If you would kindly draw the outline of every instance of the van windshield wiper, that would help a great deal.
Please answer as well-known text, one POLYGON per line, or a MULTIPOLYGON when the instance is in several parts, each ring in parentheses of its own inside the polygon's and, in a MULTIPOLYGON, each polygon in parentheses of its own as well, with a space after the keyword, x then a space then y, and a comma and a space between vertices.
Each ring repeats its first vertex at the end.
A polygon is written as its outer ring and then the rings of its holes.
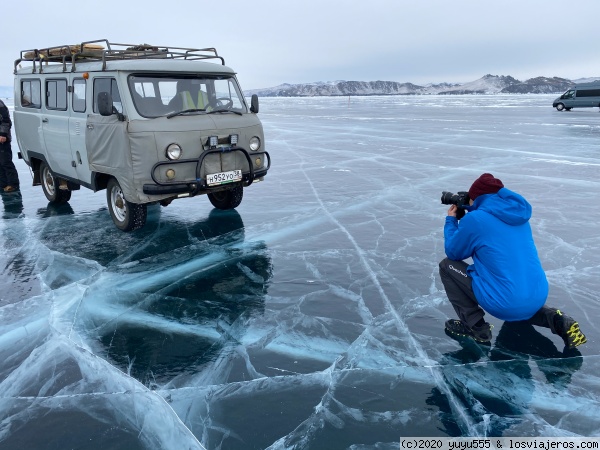
POLYGON ((234 113, 240 115, 242 115, 242 113, 238 111, 225 109, 219 109, 215 110, 208 111, 207 114, 220 113, 234 113))
POLYGON ((187 109, 185 110, 172 113, 166 116, 168 120, 169 119, 173 117, 187 113, 196 112, 204 112, 207 110, 205 109, 199 109, 195 108, 193 109, 187 109))

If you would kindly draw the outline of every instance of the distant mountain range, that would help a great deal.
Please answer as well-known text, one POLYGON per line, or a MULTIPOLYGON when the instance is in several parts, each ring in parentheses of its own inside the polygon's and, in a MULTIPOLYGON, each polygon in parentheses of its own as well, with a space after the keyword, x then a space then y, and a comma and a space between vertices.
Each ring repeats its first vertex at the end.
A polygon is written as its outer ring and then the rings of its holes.
POLYGON ((477 80, 463 84, 457 83, 448 83, 430 84, 422 86, 411 83, 402 83, 390 81, 373 81, 369 82, 351 81, 318 82, 299 84, 283 84, 275 87, 245 91, 246 95, 256 94, 262 97, 298 97, 321 96, 358 96, 381 95, 421 95, 498 94, 541 94, 562 93, 577 83, 594 81, 600 78, 592 78, 572 80, 556 77, 538 77, 520 81, 510 76, 501 76, 488 74, 477 80))

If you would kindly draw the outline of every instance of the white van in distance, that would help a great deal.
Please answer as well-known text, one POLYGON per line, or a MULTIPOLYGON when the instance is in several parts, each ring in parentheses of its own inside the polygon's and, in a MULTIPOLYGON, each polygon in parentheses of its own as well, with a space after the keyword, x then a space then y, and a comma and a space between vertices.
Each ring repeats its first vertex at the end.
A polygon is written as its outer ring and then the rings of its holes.
POLYGON ((600 107, 600 81, 594 81, 596 82, 578 84, 574 87, 568 90, 553 102, 553 106, 559 111, 567 110, 568 111, 576 107, 600 107))
POLYGON ((270 167, 270 155, 266 152, 262 125, 257 116, 259 108, 256 94, 247 104, 234 72, 213 47, 204 49, 110 43, 105 39, 78 44, 22 51, 15 63, 15 97, 14 122, 20 157, 32 168, 34 185, 41 185, 48 200, 54 203, 68 202, 72 192, 83 186, 95 191, 106 189, 108 209, 116 226, 123 231, 131 231, 145 226, 147 205, 158 203, 165 206, 175 199, 206 194, 214 207, 221 209, 236 208, 242 201, 244 190, 254 182, 262 181, 270 167))

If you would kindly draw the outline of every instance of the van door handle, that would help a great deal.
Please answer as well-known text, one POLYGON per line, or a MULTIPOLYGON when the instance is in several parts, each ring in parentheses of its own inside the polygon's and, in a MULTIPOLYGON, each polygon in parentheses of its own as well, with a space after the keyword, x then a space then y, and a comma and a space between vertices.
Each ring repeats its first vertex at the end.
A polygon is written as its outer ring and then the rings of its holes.
POLYGON ((88 128, 86 129, 93 130, 94 128, 95 127, 91 124, 88 124, 86 127, 88 128))
POLYGON ((45 123, 49 122, 48 118, 43 118, 42 121, 43 122, 45 123))

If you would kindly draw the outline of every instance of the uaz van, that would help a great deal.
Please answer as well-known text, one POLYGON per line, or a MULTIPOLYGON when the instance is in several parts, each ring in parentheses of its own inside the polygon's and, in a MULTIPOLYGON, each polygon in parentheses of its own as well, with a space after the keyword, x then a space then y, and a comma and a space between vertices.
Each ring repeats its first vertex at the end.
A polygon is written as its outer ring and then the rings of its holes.
POLYGON ((221 209, 236 208, 242 200, 244 190, 254 182, 262 181, 271 166, 270 155, 266 152, 262 126, 258 116, 258 99, 254 94, 248 106, 233 71, 213 47, 202 49, 120 44, 100 40, 86 42, 73 46, 62 46, 22 51, 15 63, 15 100, 14 119, 19 155, 33 170, 33 185, 41 185, 46 198, 53 203, 68 202, 72 192, 83 186, 94 191, 106 189, 108 209, 116 226, 123 231, 131 231, 145 226, 147 205, 158 203, 165 206, 175 199, 206 194, 214 207, 221 209))
POLYGON ((563 94, 553 102, 553 106, 559 111, 567 110, 568 111, 576 107, 600 107, 600 81, 589 83, 581 83, 570 89, 563 94))

